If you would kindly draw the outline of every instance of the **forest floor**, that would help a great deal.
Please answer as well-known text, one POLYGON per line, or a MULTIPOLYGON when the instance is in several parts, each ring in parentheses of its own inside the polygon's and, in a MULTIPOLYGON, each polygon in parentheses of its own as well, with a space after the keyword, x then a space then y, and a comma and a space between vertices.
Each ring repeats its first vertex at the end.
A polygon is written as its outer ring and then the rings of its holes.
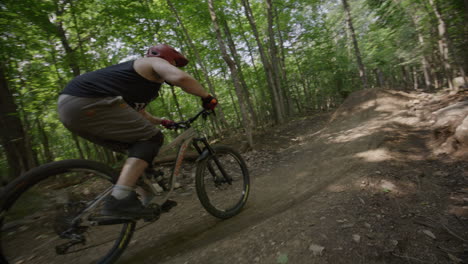
POLYGON ((355 92, 333 113, 321 113, 295 119, 256 137, 256 149, 243 153, 250 169, 252 185, 251 195, 245 209, 232 219, 221 221, 207 214, 198 202, 193 186, 187 185, 174 198, 180 204, 156 222, 145 227, 141 222, 131 243, 118 263, 210 264, 221 263, 392 263, 468 263, 468 162, 463 157, 444 154, 436 155, 431 126, 431 112, 461 100, 467 100, 467 92, 451 96, 439 94, 411 93, 375 89, 355 92))

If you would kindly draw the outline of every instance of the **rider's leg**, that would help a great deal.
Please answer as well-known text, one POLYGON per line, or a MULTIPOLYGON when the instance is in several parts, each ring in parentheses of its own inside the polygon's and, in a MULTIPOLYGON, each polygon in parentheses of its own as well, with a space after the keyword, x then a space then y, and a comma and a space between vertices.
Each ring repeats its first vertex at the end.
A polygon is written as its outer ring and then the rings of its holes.
POLYGON ((139 178, 143 173, 146 168, 148 167, 148 163, 144 160, 137 158, 129 157, 126 161, 123 167, 117 182, 112 191, 112 195, 118 199, 125 198, 130 192, 134 190, 134 187, 139 178))
POLYGON ((145 167, 152 162, 162 144, 163 137, 159 129, 153 124, 147 120, 139 113, 126 104, 124 100, 120 97, 92 98, 85 98, 67 95, 61 95, 59 99, 58 108, 61 121, 67 128, 78 135, 95 143, 112 149, 112 150, 120 152, 128 150, 129 156, 122 171, 118 180, 118 184, 114 187, 113 194, 109 196, 105 204, 103 212, 126 215, 127 210, 130 214, 138 215, 138 210, 144 209, 137 197, 134 191, 135 183, 143 173, 145 167))
POLYGON ((129 157, 126 161, 118 180, 112 191, 111 196, 109 196, 104 205, 103 213, 107 215, 116 215, 142 217, 153 214, 153 209, 149 208, 144 208, 142 204, 138 199, 134 189, 136 182, 157 154, 163 142, 163 135, 159 130, 156 135, 149 139, 144 141, 139 141, 132 144, 129 149, 129 157))
POLYGON ((136 191, 140 196, 143 205, 147 206, 154 197, 153 193, 150 193, 139 187, 135 188, 134 187, 139 178, 144 172, 148 165, 146 161, 136 158, 128 158, 125 163, 122 169, 121 173, 117 182, 112 191, 111 195, 118 199, 122 199, 128 196, 131 192, 136 191))

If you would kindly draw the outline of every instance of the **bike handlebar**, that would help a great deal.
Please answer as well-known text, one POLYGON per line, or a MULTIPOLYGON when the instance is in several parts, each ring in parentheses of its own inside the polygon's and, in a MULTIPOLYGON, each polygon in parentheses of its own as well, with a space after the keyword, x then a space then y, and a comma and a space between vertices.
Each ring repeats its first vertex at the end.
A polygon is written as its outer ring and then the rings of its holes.
POLYGON ((176 122, 167 129, 187 129, 191 127, 191 124, 199 118, 199 116, 203 115, 205 117, 209 115, 210 114, 214 113, 214 110, 209 110, 203 109, 200 111, 194 116, 184 121, 176 122))

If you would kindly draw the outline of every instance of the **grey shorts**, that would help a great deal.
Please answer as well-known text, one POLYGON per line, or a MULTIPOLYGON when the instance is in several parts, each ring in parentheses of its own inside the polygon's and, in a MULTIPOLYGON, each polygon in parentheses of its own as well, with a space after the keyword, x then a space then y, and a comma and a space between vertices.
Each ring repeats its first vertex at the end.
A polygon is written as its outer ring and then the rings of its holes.
POLYGON ((146 119, 139 113, 128 105, 120 96, 115 97, 93 98, 78 97, 69 95, 60 95, 58 101, 58 111, 60 120, 64 125, 68 129, 81 137, 100 145, 107 147, 115 151, 124 152, 135 142, 147 140, 156 135, 160 130, 153 124, 146 119))

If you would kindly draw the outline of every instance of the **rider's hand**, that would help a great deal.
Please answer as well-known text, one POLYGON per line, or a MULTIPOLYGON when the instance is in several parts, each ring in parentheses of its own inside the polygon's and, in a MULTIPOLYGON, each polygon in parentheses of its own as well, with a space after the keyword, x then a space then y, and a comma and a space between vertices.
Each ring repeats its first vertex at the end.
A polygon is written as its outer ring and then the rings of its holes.
POLYGON ((171 120, 166 119, 162 119, 160 123, 163 126, 168 129, 174 128, 173 127, 175 124, 175 122, 171 120))
POLYGON ((204 109, 209 110, 214 110, 214 109, 217 105, 218 104, 218 100, 214 97, 210 95, 209 95, 206 97, 202 98, 202 104, 204 109))

